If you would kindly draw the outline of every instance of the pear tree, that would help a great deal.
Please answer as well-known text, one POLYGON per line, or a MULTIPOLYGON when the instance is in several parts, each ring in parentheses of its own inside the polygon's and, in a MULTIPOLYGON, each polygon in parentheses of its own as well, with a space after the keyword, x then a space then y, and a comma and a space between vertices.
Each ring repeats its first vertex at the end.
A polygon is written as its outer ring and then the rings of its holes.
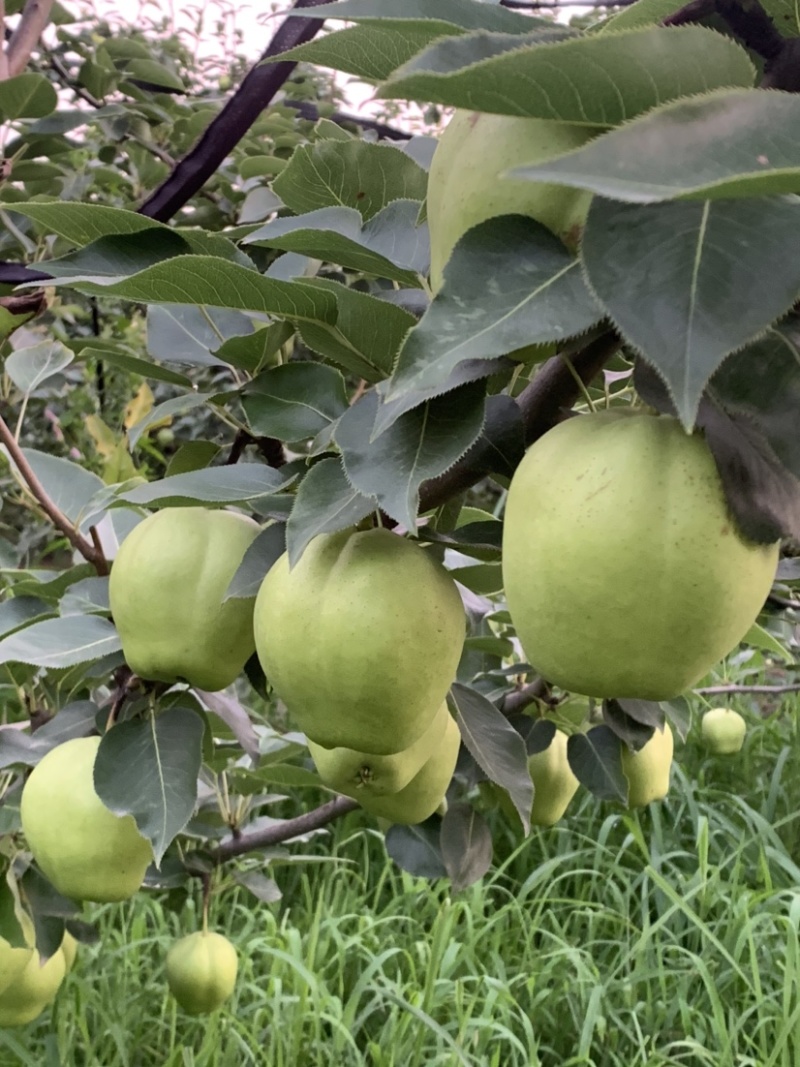
POLYGON ((235 882, 266 902, 281 898, 276 849, 324 848, 333 821, 383 834, 387 855, 406 870, 463 888, 489 871, 495 847, 576 817, 585 802, 640 819, 669 796, 671 762, 699 735, 715 752, 733 752, 742 729, 723 704, 796 690, 800 530, 800 25, 777 0, 642 0, 570 25, 503 0, 296 0, 244 77, 225 60, 199 71, 181 41, 139 28, 79 23, 64 4, 9 5, 0 77, 0 112, 6 152, 0 195, 0 491, 1 796, 0 1023, 21 1026, 52 1002, 80 940, 91 939, 84 902, 118 902, 150 890, 200 895, 202 925, 176 941, 165 960, 166 982, 184 1012, 222 1011, 237 982, 237 952, 213 927, 213 903, 235 882), (347 77, 374 85, 377 117, 352 114, 341 92, 347 77), (725 660, 746 663, 756 682, 731 681, 725 660))

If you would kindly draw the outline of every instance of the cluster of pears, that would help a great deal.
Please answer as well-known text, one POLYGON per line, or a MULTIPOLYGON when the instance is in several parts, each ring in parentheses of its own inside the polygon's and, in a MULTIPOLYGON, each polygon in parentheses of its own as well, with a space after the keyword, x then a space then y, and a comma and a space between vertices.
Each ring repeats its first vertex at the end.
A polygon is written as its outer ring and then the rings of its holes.
POLYGON ((382 529, 350 530, 315 538, 294 568, 285 553, 269 571, 256 598, 225 598, 227 589, 259 527, 253 520, 232 512, 191 507, 163 509, 142 521, 121 544, 110 579, 110 605, 128 664, 142 678, 170 683, 182 682, 215 691, 233 682, 255 649, 271 685, 308 737, 321 778, 332 788, 355 797, 365 808, 394 822, 419 822, 439 807, 454 769, 460 738, 456 724, 443 705, 458 664, 465 635, 465 616, 457 588, 445 569, 414 543, 382 529))
POLYGON ((72 969, 77 953, 77 942, 70 932, 65 930, 61 944, 57 951, 46 960, 42 960, 36 948, 33 922, 25 911, 19 910, 15 912, 25 942, 25 946, 13 947, 9 941, 0 936, 0 1027, 13 1027, 25 1025, 39 1017, 53 1001, 67 973, 72 969))
POLYGON ((347 531, 315 538, 292 569, 285 555, 269 571, 259 591, 255 608, 255 637, 258 654, 268 679, 308 738, 310 750, 322 780, 337 791, 355 798, 367 811, 395 823, 420 823, 441 806, 454 770, 460 743, 459 729, 444 702, 460 658, 465 636, 465 614, 455 583, 440 564, 412 542, 380 528, 357 532, 347 531))

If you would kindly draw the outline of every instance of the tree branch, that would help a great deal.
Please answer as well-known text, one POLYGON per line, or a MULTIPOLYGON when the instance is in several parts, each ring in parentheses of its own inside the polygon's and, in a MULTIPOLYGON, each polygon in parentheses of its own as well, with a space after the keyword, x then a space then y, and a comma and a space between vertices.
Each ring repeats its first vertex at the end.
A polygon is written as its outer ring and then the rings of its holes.
MULTIPOLYGON (((164 222, 177 213, 217 170, 225 158, 247 132, 296 67, 296 62, 268 63, 263 62, 312 39, 322 26, 323 20, 294 18, 290 16, 281 24, 264 53, 247 74, 238 89, 207 128, 198 142, 178 164, 167 178, 137 210, 145 216, 164 222)), ((294 10, 316 7, 329 0, 296 0, 294 10)))
MULTIPOLYGON (((581 394, 579 385, 562 358, 555 356, 542 365, 532 382, 516 399, 522 418, 526 446, 531 444, 559 422, 572 406, 581 394)), ((472 486, 489 472, 496 457, 496 450, 491 439, 483 438, 481 443, 473 448, 457 463, 440 477, 423 483, 420 495, 420 513, 436 508, 458 493, 472 486)), ((588 384, 620 347, 621 340, 614 330, 604 330, 581 350, 571 356, 571 363, 583 383, 588 384)))
MULTIPOLYGON (((343 112, 336 111, 326 117, 338 125, 353 124, 375 131, 380 138, 403 141, 412 139, 413 134, 374 120, 343 112)), ((311 103, 302 101, 283 100, 282 105, 297 110, 302 117, 311 121, 317 121, 321 117, 318 107, 311 103)))
POLYGON ((27 0, 19 22, 10 38, 6 52, 9 76, 13 77, 23 73, 31 54, 49 21, 54 0, 27 0))
POLYGON ((223 842, 213 852, 214 863, 220 864, 235 856, 273 846, 327 825, 337 819, 359 807, 355 800, 344 796, 338 796, 329 802, 298 817, 278 823, 260 831, 255 831, 223 842))
POLYGON ((0 444, 4 445, 18 471, 31 493, 55 527, 63 533, 73 547, 90 563, 94 566, 100 576, 108 573, 108 564, 100 548, 96 547, 80 534, 68 518, 56 505, 49 496, 27 460, 5 420, 0 415, 0 444))
POLYGON ((782 685, 724 685, 699 688, 693 691, 701 695, 719 695, 744 693, 774 695, 800 692, 800 683, 782 685))

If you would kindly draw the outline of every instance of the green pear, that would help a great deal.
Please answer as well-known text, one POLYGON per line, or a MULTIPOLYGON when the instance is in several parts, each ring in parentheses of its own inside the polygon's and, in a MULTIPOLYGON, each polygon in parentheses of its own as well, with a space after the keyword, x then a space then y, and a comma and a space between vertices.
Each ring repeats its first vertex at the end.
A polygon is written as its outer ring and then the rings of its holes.
POLYGON ((231 685, 255 649, 252 624, 254 597, 223 599, 246 551, 261 529, 254 520, 239 513, 198 507, 171 507, 154 513, 137 525, 124 540, 113 564, 109 587, 110 607, 128 665, 143 679, 173 683, 184 681, 203 690, 216 691, 231 685))
POLYGON ((456 243, 469 229, 493 217, 512 214, 526 215, 541 223, 571 247, 575 248, 592 198, 590 193, 563 186, 508 177, 505 173, 527 163, 538 163, 581 147, 597 133, 593 128, 554 121, 457 110, 439 140, 430 169, 427 196, 427 213, 431 244, 431 287, 435 293, 441 288, 444 268, 456 243))
POLYGON ((730 514, 714 459, 702 434, 688 435, 676 418, 616 409, 571 418, 548 432, 530 448, 512 478, 506 505, 502 564, 508 608, 525 654, 541 676, 569 691, 590 696, 670 700, 692 686, 739 643, 754 622, 772 585, 780 546, 750 543, 741 536, 730 514))
POLYGON ((621 752, 622 770, 628 782, 628 808, 643 807, 654 801, 662 800, 668 795, 674 744, 674 739, 670 724, 665 723, 663 729, 656 728, 651 738, 639 751, 634 753, 623 743, 621 752))
POLYGON ((410 783, 442 741, 450 716, 446 703, 441 705, 429 727, 409 748, 390 755, 375 755, 344 748, 327 749, 309 740, 308 746, 319 774, 325 784, 336 791, 360 801, 365 796, 379 796, 400 791, 410 783))
POLYGON ((25 1025, 38 1017, 53 1000, 65 976, 66 968, 64 953, 60 949, 43 964, 37 951, 32 951, 27 962, 15 979, 0 995, 0 1027, 9 1027, 25 1025))
POLYGON ((435 559, 411 541, 381 528, 360 532, 348 531, 315 537, 292 570, 285 554, 270 569, 258 593, 254 619, 257 652, 269 682, 307 737, 327 749, 344 748, 374 755, 390 755, 407 749, 426 731, 453 681, 465 638, 465 612, 454 581, 435 559))
POLYGON ((48 752, 34 769, 24 787, 21 800, 22 827, 35 861, 59 892, 70 899, 109 902, 125 900, 138 891, 153 855, 150 842, 141 835, 132 815, 118 816, 103 805, 94 788, 93 769, 100 742, 100 737, 70 739, 48 752))
POLYGON ((563 732, 557 729, 548 749, 529 755, 528 766, 535 792, 531 813, 531 825, 552 826, 561 819, 578 789, 579 783, 570 766, 567 757, 568 736, 563 732))
POLYGON ((455 720, 448 712, 445 732, 437 748, 410 782, 404 788, 393 794, 359 796, 359 801, 364 809, 374 815, 396 824, 414 824, 422 822, 441 808, 455 769, 461 740, 459 729, 455 720))
POLYGON ((218 932, 199 931, 179 939, 170 947, 166 960, 166 972, 169 989, 181 1007, 189 1014, 207 1014, 216 1010, 230 997, 234 989, 238 970, 238 960, 236 950, 231 942, 218 932))
POLYGON ((706 746, 712 753, 726 755, 738 753, 742 748, 747 730, 746 720, 737 712, 729 708, 719 707, 705 711, 701 721, 701 733, 706 746))
POLYGON ((22 935, 27 944, 26 946, 12 947, 11 943, 4 938, 0 937, 0 994, 14 982, 16 981, 33 955, 35 939, 34 924, 25 912, 18 912, 17 917, 22 929, 22 935))
POLYGON ((74 966, 78 949, 78 943, 74 936, 67 930, 65 930, 61 946, 61 950, 64 954, 66 973, 70 973, 74 966))

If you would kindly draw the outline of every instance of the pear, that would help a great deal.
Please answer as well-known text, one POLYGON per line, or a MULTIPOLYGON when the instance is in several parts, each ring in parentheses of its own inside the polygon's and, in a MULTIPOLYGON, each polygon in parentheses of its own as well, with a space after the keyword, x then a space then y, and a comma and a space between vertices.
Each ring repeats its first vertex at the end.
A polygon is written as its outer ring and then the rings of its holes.
POLYGON ((59 892, 70 899, 111 902, 127 899, 138 890, 153 856, 151 843, 141 835, 132 815, 118 816, 105 807, 94 789, 93 769, 101 738, 97 737, 71 739, 48 752, 34 769, 24 787, 21 800, 22 827, 37 864, 59 892))
POLYGON ((27 964, 0 996, 0 1027, 9 1027, 25 1025, 38 1017, 53 1000, 64 978, 66 971, 66 963, 64 954, 60 949, 43 964, 36 950, 31 952, 27 964))
POLYGON ((702 433, 687 434, 676 417, 616 409, 574 417, 558 424, 532 445, 513 475, 506 502, 502 564, 508 609, 528 660, 544 678, 572 693, 600 697, 669 701, 698 682, 718 661, 736 647, 757 618, 774 579, 780 543, 756 544, 743 537, 731 516, 716 463, 702 433))
POLYGON ((674 745, 673 733, 669 724, 665 723, 663 729, 656 728, 650 740, 637 752, 633 752, 623 743, 621 754, 623 772, 628 782, 628 808, 643 807, 654 801, 664 799, 668 793, 670 781, 670 774, 674 745))
POLYGON ((408 748, 428 729, 454 678, 465 640, 466 620, 462 602, 453 578, 432 556, 410 540, 381 528, 321 535, 313 539, 292 569, 285 553, 267 573, 256 600, 254 621, 257 652, 268 681, 308 738, 327 749, 344 748, 376 755, 391 755, 408 748))
POLYGON ((364 809, 374 815, 396 824, 414 824, 422 822, 437 811, 442 805, 456 765, 461 740, 459 727, 448 711, 444 734, 436 749, 424 764, 415 777, 404 788, 393 794, 358 796, 359 801, 364 809))
POLYGON ((232 943, 224 936, 215 932, 199 931, 182 938, 173 944, 168 951, 166 962, 167 981, 171 992, 182 1008, 189 1014, 198 1015, 213 1012, 232 994, 235 985, 238 967, 237 953, 232 943))
POLYGON ((21 927, 23 938, 27 942, 26 946, 13 947, 5 938, 0 937, 0 994, 14 982, 15 982, 28 963, 34 952, 34 926, 29 916, 23 912, 17 912, 17 917, 21 927))
POLYGON ((701 722, 701 733, 706 746, 712 753, 724 755, 734 754, 740 751, 743 745, 747 729, 746 721, 739 713, 731 709, 722 707, 711 709, 704 713, 701 722))
POLYGON ((430 168, 427 197, 431 248, 431 284, 434 294, 442 286, 444 268, 456 243, 469 229, 493 217, 512 214, 529 216, 548 228, 572 248, 576 247, 589 207, 592 194, 552 183, 532 182, 508 176, 508 172, 521 165, 542 161, 580 148, 598 132, 590 127, 549 120, 465 111, 455 112, 439 141, 430 168))
POLYGON ((443 739, 450 716, 446 704, 441 705, 428 729, 408 748, 389 755, 375 755, 341 747, 328 750, 309 739, 308 747, 321 778, 327 786, 360 801, 366 796, 378 796, 398 792, 410 783, 443 739))
POLYGON ((535 791, 530 818, 532 825, 551 826, 560 820, 578 789, 579 783, 568 762, 567 755, 568 736, 563 732, 557 729, 550 744, 545 750, 530 755, 528 759, 528 767, 535 791))
POLYGON ((67 930, 65 930, 61 946, 61 950, 64 954, 66 971, 67 975, 72 969, 76 959, 78 948, 78 943, 74 936, 67 930))
POLYGON ((142 678, 173 684, 182 681, 207 691, 218 691, 233 683, 254 651, 253 620, 254 597, 225 599, 226 592, 249 546, 261 530, 253 519, 235 512, 197 507, 164 508, 143 520, 125 537, 113 564, 109 586, 110 607, 129 667, 142 678))

